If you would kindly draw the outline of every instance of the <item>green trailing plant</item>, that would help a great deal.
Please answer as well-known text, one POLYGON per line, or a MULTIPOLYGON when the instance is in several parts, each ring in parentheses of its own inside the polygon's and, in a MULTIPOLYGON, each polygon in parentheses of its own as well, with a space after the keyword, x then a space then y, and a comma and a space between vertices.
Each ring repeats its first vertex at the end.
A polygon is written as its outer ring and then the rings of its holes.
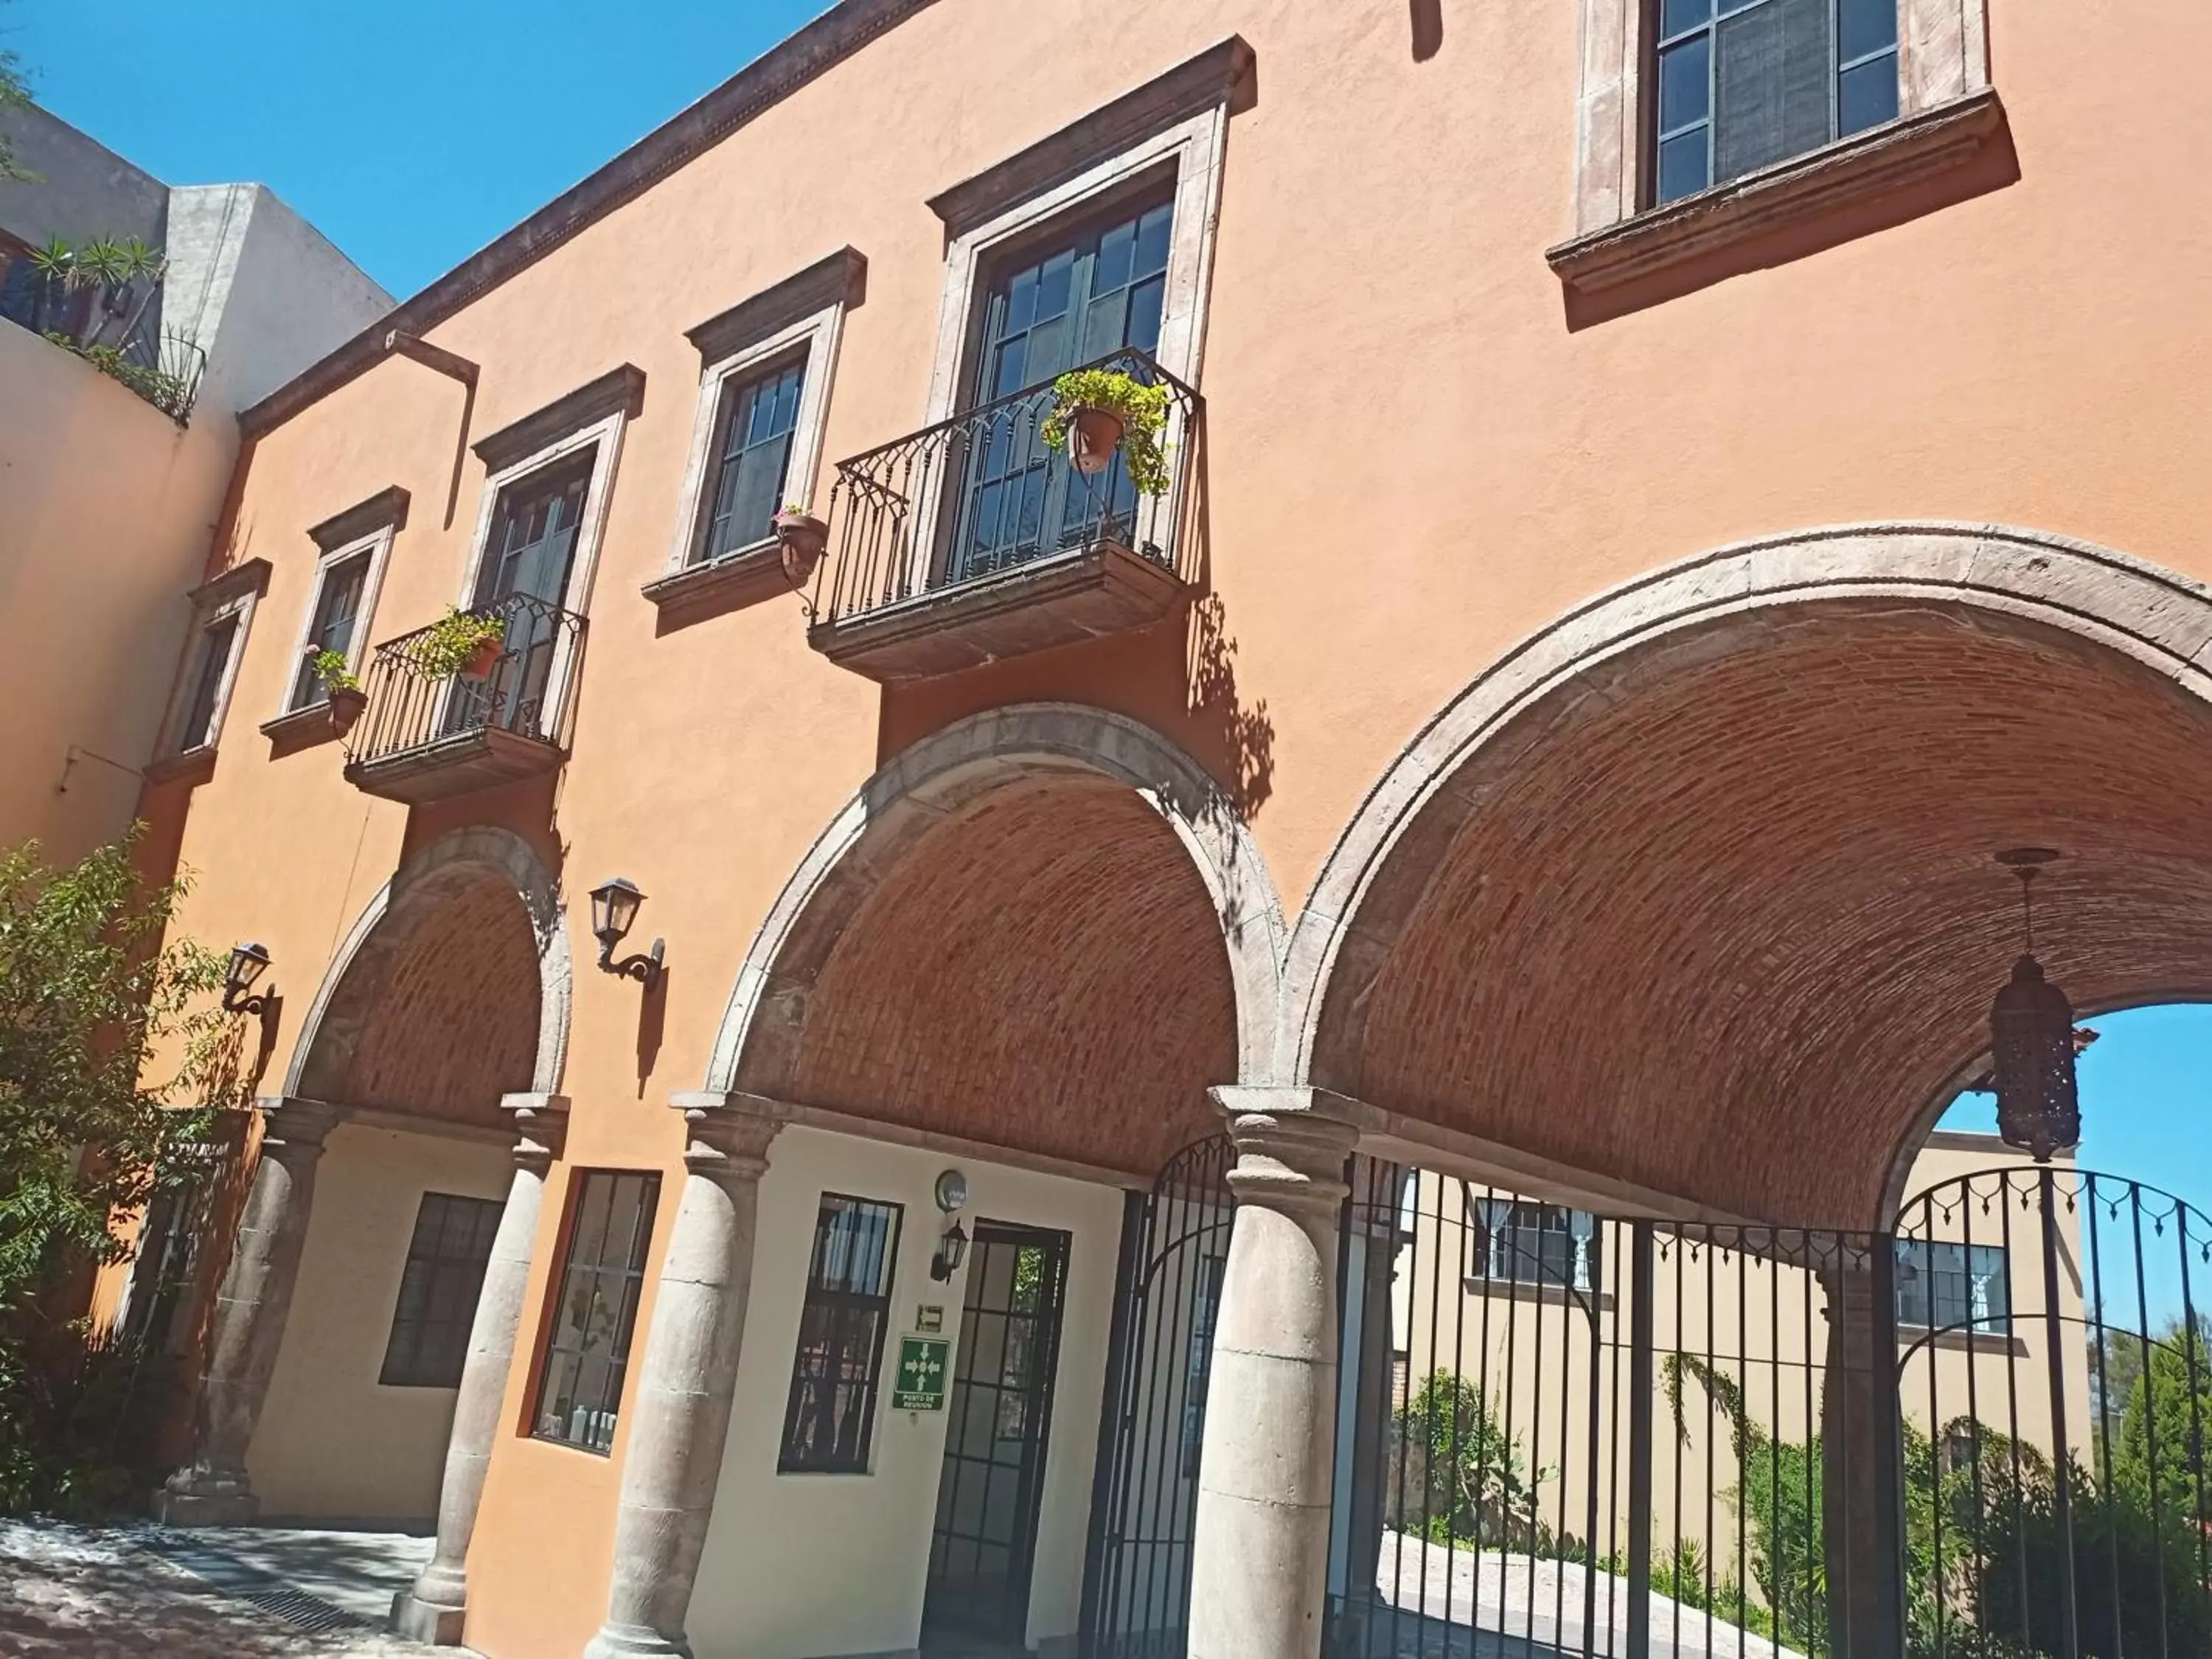
POLYGON ((1537 1516, 1537 1489, 1550 1475, 1548 1469, 1530 1474, 1519 1437, 1504 1429, 1476 1382, 1441 1368, 1425 1380, 1393 1418, 1393 1468, 1386 1478, 1388 1519, 1396 1529, 1437 1543, 1466 1543, 1550 1552, 1554 1543, 1537 1516))
POLYGON ((1164 384, 1147 385, 1121 370, 1093 367, 1061 374, 1054 383, 1055 405, 1042 430, 1048 448, 1066 453, 1075 416, 1084 409, 1104 410, 1119 416, 1124 424, 1121 452, 1133 487, 1143 495, 1164 495, 1170 483, 1164 438, 1170 391, 1164 384))
POLYGON ((429 628, 414 652, 416 666, 432 678, 452 678, 487 642, 498 642, 504 638, 504 618, 462 611, 457 606, 449 606, 446 614, 429 628))
POLYGON ((310 662, 311 672, 330 690, 358 690, 362 685, 359 678, 351 672, 345 654, 334 649, 325 649, 315 653, 310 662))
POLYGON ((182 420, 191 389, 183 377, 130 361, 118 346, 84 343, 66 332, 49 331, 44 336, 49 342, 77 355, 100 373, 119 382, 145 400, 177 419, 182 420))

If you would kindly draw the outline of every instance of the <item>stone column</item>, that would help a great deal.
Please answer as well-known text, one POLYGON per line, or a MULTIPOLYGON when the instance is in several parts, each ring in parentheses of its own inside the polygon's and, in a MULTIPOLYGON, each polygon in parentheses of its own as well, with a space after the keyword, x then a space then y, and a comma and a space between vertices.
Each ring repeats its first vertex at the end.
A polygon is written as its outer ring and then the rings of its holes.
POLYGON ((660 1279, 635 1397, 620 1492, 608 1617, 586 1650, 586 1659, 616 1659, 616 1656, 690 1656, 684 1629, 721 1468, 749 1297, 755 1238, 758 1181, 767 1167, 766 1150, 788 1115, 778 1103, 744 1094, 711 1092, 675 1097, 687 1121, 686 1176, 660 1279))
POLYGON ((343 1108, 317 1101, 283 1096, 258 1102, 264 1125, 252 1181, 213 1311, 206 1364, 196 1403, 193 1461, 171 1475, 154 1503, 155 1518, 174 1526, 237 1524, 254 1518, 259 1502, 251 1489, 245 1462, 279 1352, 311 1215, 316 1170, 328 1132, 343 1117, 343 1108))
POLYGON ((1193 1548, 1188 1659, 1317 1659, 1323 1633, 1337 1406, 1337 1271, 1345 1163, 1358 1140, 1345 1101, 1320 1090, 1227 1086, 1216 1090, 1240 1156, 1228 1179, 1237 1201, 1216 1328, 1193 1548))
POLYGON ((515 1121, 514 1173, 490 1253, 473 1319, 450 1432, 440 1501, 435 1553, 411 1587, 394 1595, 390 1623, 397 1634, 425 1644, 450 1646, 460 1643, 466 1601, 465 1559, 499 1429, 538 1227, 546 1174, 562 1151, 568 1109, 567 1098, 556 1095, 521 1093, 505 1096, 501 1103, 515 1121))
POLYGON ((1834 1242, 1842 1262, 1824 1267, 1819 1276, 1826 1297, 1827 1344, 1821 1404, 1823 1534, 1829 1630, 1838 1654, 1885 1656, 1901 1652, 1904 1637, 1901 1443, 1898 1407, 1893 1263, 1887 1241, 1877 1235, 1871 1250, 1841 1239, 1834 1242))

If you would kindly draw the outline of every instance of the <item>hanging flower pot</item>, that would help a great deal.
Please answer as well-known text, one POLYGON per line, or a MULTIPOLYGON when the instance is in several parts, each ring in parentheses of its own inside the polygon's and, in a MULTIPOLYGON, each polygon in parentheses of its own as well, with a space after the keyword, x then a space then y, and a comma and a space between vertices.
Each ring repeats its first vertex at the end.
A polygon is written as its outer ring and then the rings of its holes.
POLYGON ((794 505, 787 507, 774 517, 774 530, 781 546, 781 563, 787 580, 794 588, 806 585, 826 548, 827 527, 825 520, 794 505))
POLYGON ((1069 420, 1069 454, 1076 471, 1092 476, 1107 469, 1121 442, 1127 425, 1121 413, 1109 408, 1085 406, 1073 410, 1069 420))
POLYGON ((505 629, 505 617, 464 611, 450 605, 445 616, 423 632, 413 654, 415 668, 428 679, 440 679, 452 677, 482 680, 492 672, 501 657, 505 629))
POLYGON ((340 735, 349 732, 365 711, 368 699, 365 691, 356 686, 333 686, 328 693, 328 707, 331 725, 340 735))

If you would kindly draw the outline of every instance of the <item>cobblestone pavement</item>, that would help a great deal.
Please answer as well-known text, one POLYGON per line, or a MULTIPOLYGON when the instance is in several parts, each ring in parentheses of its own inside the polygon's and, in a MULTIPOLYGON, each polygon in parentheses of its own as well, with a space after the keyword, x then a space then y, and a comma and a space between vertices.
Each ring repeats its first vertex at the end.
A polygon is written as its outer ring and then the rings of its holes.
POLYGON ((428 1541, 378 1534, 269 1528, 181 1534, 144 1526, 97 1528, 46 1522, 0 1522, 0 1655, 10 1659, 427 1659, 433 1650, 386 1635, 372 1623, 428 1552, 428 1541))

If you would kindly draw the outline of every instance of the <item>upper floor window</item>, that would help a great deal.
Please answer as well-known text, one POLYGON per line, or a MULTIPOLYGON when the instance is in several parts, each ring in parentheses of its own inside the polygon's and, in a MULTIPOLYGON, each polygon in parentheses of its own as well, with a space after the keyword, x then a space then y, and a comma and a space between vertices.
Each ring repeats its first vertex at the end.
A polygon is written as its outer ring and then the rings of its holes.
POLYGON ((181 674, 173 696, 157 759, 193 755, 213 748, 217 741, 239 669, 255 605, 266 583, 270 568, 266 560, 252 559, 205 584, 191 596, 194 618, 181 674))
POLYGON ((1655 200, 1669 202, 1894 118, 1898 113, 1897 0, 1660 0, 1656 46, 1657 99, 1655 200))
POLYGON ((714 473, 710 513, 695 555, 698 560, 712 560, 769 538, 775 515, 783 507, 806 370, 804 351, 797 357, 751 374, 733 374, 722 383, 711 457, 714 473))
POLYGON ((1899 1240, 1897 1244, 1896 1291, 1899 1322, 1936 1330, 1974 1325, 1990 1326, 2004 1322, 2009 1316, 2006 1250, 2001 1246, 1971 1245, 1923 1240, 1899 1240))
POLYGON ((314 665, 318 657, 331 652, 343 659, 346 672, 358 676, 363 670, 377 594, 394 536, 405 524, 410 498, 404 489, 395 485, 312 528, 308 533, 319 550, 314 585, 297 648, 295 666, 288 685, 283 714, 320 707, 328 702, 329 686, 314 665))
POLYGON ((1469 1195, 1470 1279, 1517 1284, 1554 1285, 1581 1291, 1597 1291, 1601 1287, 1601 1239, 1595 1216, 1584 1212, 1528 1200, 1469 1195))
POLYGON ((363 550, 322 568, 307 635, 288 707, 295 710, 327 702, 328 689, 315 665, 317 657, 329 651, 352 660, 371 562, 370 551, 363 550))

